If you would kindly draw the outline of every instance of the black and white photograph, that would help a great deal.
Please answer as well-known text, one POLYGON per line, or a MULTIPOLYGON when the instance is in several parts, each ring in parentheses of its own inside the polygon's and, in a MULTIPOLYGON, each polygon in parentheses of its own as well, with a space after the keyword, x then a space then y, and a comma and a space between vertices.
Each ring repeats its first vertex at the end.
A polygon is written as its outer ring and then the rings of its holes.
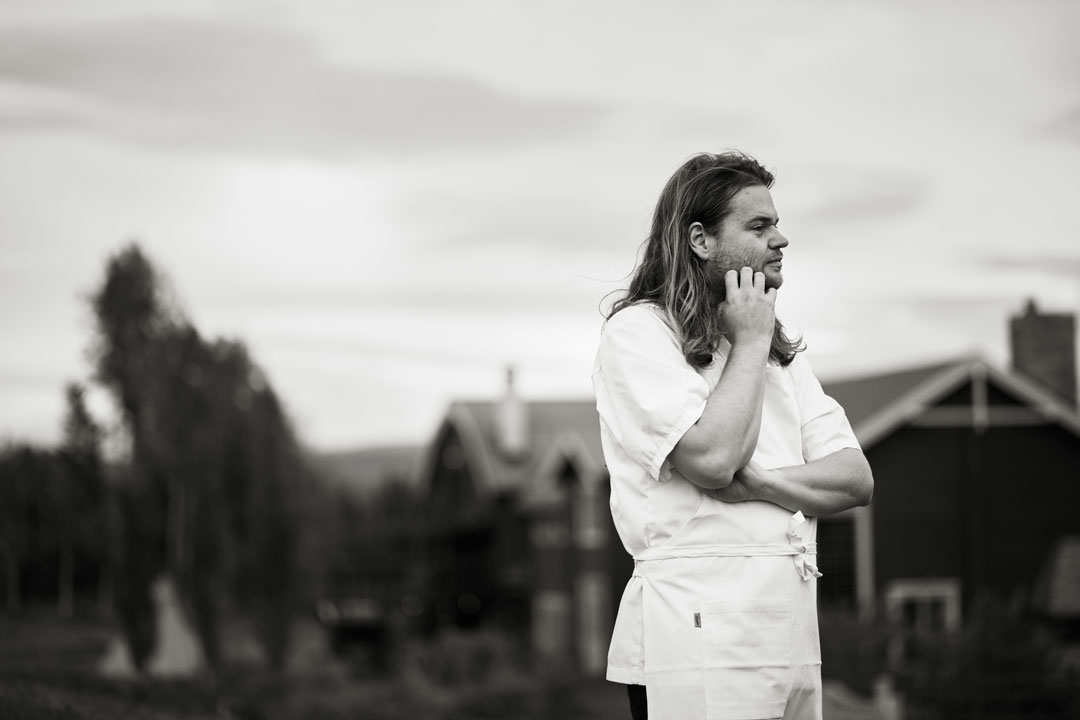
POLYGON ((0 0, 0 720, 1073 720, 1080 717, 1080 412, 1077 322, 1080 304, 1080 4, 1072 0, 577 0, 0 0))

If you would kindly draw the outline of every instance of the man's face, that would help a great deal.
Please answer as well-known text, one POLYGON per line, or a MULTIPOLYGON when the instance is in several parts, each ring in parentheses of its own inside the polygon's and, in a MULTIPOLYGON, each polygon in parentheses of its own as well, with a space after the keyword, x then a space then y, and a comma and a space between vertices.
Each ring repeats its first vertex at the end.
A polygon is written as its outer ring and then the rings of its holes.
POLYGON ((769 190, 763 186, 750 186, 739 191, 732 199, 729 212, 717 231, 716 240, 708 260, 710 280, 714 287, 723 288, 724 274, 729 270, 740 270, 744 265, 765 273, 766 288, 779 288, 783 282, 782 271, 782 249, 788 245, 788 240, 777 230, 778 218, 769 190))

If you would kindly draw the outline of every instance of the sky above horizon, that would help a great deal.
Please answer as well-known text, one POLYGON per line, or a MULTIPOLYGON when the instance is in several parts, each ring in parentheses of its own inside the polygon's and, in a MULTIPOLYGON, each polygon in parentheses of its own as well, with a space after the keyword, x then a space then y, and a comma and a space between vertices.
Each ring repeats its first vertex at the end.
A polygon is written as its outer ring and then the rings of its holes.
MULTIPOLYGON (((65 381, 89 379, 92 324, 85 298, 101 280, 109 256, 136 240, 166 278, 183 309, 205 335, 243 339, 282 397, 304 442, 319 450, 428 441, 451 400, 496 398, 511 364, 525 398, 587 398, 603 295, 626 284, 661 186, 694 152, 738 147, 776 172, 773 197, 788 239, 779 317, 806 337, 809 358, 823 379, 872 373, 976 352, 1004 366, 1007 319, 1030 297, 1050 312, 1080 309, 1080 47, 1080 3, 1040 1, 608 2, 411 1, 394 3, 113 0, 0 1, 0 441, 53 442, 59 437, 65 381)), ((108 401, 98 392, 94 411, 109 419, 108 401)))

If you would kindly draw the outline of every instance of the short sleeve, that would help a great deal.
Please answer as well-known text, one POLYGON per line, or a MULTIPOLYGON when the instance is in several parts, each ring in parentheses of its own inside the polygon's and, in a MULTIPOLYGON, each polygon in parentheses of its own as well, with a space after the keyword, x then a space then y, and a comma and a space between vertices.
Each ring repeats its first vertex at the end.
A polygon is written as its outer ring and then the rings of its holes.
POLYGON ((663 463, 682 436, 702 415, 709 393, 708 383, 685 360, 675 333, 662 318, 658 310, 650 306, 636 305, 621 310, 608 320, 601 335, 593 377, 599 416, 627 456, 646 470, 653 479, 659 479, 663 463))
POLYGON ((801 431, 804 460, 809 463, 845 448, 861 449, 842 407, 831 397, 826 394, 812 371, 810 364, 802 352, 791 362, 801 420, 801 431))

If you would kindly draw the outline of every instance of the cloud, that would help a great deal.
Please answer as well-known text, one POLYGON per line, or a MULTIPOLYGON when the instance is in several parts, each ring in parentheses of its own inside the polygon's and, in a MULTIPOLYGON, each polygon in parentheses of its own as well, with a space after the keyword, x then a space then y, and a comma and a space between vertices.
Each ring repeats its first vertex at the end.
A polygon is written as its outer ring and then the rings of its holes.
POLYGON ((1070 141, 1080 143, 1080 105, 1077 105, 1062 113, 1048 124, 1046 128, 1046 132, 1053 137, 1065 139, 1070 141))
POLYGON ((1076 280, 1080 280, 1080 255, 1072 254, 1062 254, 1052 255, 1044 254, 1037 256, 1018 257, 1002 255, 992 255, 979 261, 981 265, 993 270, 1020 271, 1027 271, 1076 280))
POLYGON ((913 214, 926 203, 930 195, 930 183, 924 178, 905 173, 863 168, 824 167, 813 172, 813 190, 807 190, 808 201, 802 214, 805 220, 826 221, 831 224, 890 218, 913 214))
MULTIPOLYGON (((478 197, 479 193, 459 192, 456 188, 448 187, 441 194, 437 188, 418 192, 418 196, 397 200, 390 209, 392 217, 415 228, 422 244, 431 247, 454 248, 456 252, 515 247, 540 252, 570 252, 624 250, 630 259, 648 231, 648 227, 635 228, 635 220, 625 210, 611 206, 598 197, 565 195, 560 191, 511 187, 492 191, 485 200, 478 197), (418 217, 415 207, 424 207, 423 217, 418 217), (513 198, 516 189, 520 194, 513 198)), ((566 185, 576 182, 568 177, 566 185)))
POLYGON ((588 101, 529 100, 460 76, 431 72, 407 72, 333 65, 318 54, 313 44, 301 36, 266 27, 156 19, 93 27, 8 28, 0 32, 0 79, 10 88, 29 87, 20 105, 9 101, 0 104, 0 127, 72 126, 155 144, 188 148, 329 157, 391 152, 422 156, 425 152, 530 145, 588 132, 604 110, 588 101))
POLYGON ((491 284, 455 285, 449 282, 434 285, 405 280, 374 289, 317 289, 249 291, 240 294, 224 291, 212 294, 213 304, 233 311, 259 312, 276 318, 284 311, 303 313, 324 313, 331 309, 335 312, 352 313, 380 312, 438 314, 494 314, 524 312, 553 313, 578 311, 583 307, 595 306, 599 298, 587 277, 566 280, 557 288, 539 283, 534 279, 522 277, 516 287, 513 279, 500 276, 491 284))

